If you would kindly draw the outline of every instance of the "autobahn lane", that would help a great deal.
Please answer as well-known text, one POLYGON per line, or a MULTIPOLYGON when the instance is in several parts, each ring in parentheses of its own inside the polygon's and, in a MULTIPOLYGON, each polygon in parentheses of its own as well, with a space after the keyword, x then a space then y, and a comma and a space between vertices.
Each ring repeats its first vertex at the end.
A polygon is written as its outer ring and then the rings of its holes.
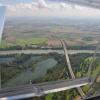
POLYGON ((62 91, 74 88, 81 86, 83 86, 89 84, 89 79, 85 77, 86 78, 83 78, 72 80, 73 79, 69 80, 60 80, 51 82, 47 82, 38 84, 33 84, 21 86, 13 87, 2 89, 0 91, 0 100, 12 100, 21 99, 37 96, 41 96, 46 94, 51 93, 62 91))

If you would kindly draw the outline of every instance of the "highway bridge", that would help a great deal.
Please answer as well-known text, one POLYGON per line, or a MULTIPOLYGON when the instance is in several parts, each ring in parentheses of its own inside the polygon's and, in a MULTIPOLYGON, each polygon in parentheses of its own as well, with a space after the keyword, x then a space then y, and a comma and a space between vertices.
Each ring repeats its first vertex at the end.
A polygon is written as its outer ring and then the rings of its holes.
POLYGON ((16 100, 21 99, 28 98, 36 96, 42 96, 46 94, 51 93, 62 91, 74 88, 82 86, 89 84, 91 84, 90 78, 89 80, 87 77, 83 77, 85 78, 76 79, 72 80, 74 79, 68 80, 61 80, 50 82, 48 82, 37 84, 24 85, 15 87, 8 88, 2 89, 0 91, 0 100, 16 100))

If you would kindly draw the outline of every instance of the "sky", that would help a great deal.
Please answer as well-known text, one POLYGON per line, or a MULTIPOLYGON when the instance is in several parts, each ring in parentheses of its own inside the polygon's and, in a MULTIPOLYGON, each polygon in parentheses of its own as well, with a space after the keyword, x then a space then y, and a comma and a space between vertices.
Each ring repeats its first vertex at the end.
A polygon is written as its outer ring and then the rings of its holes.
MULTIPOLYGON (((68 16, 71 17, 69 16, 76 17, 89 17, 87 18, 93 17, 100 18, 100 11, 97 9, 90 8, 86 7, 80 7, 82 6, 68 4, 64 2, 51 2, 54 0, 0 0, 2 4, 6 5, 7 7, 7 11, 6 15, 9 16, 60 16, 64 17, 68 16)), ((60 1, 62 0, 57 0, 60 1)))

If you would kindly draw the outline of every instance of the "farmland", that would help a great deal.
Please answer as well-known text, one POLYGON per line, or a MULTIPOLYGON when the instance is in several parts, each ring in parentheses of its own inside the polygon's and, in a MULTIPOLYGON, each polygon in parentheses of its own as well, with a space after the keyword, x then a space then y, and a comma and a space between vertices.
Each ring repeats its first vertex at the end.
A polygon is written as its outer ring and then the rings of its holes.
POLYGON ((15 46, 19 46, 23 48, 24 47, 28 48, 28 47, 33 45, 38 46, 48 46, 49 42, 53 40, 56 42, 54 43, 58 42, 58 43, 56 43, 60 45, 58 41, 57 39, 64 39, 67 43, 67 45, 72 46, 94 46, 98 43, 99 37, 100 36, 99 33, 100 31, 98 27, 98 23, 94 24, 91 24, 91 22, 88 26, 87 24, 88 23, 83 20, 81 20, 75 19, 74 21, 70 19, 55 19, 51 18, 47 19, 41 19, 33 18, 29 17, 31 18, 26 18, 26 20, 16 19, 18 20, 13 19, 9 19, 6 21, 4 30, 3 35, 3 40, 1 46, 0 44, 0 48, 10 47, 15 46), (82 22, 82 23, 80 26, 79 23, 82 22))
MULTIPOLYGON (((87 53, 81 52, 77 53, 69 54, 69 56, 71 63, 72 68, 75 74, 76 78, 85 77, 87 74, 88 69, 91 62, 94 61, 92 72, 92 77, 96 76, 99 72, 100 68, 100 54, 96 55, 96 59, 93 58, 93 53, 90 53, 90 50, 95 51, 98 41, 99 43, 100 35, 100 27, 99 19, 93 19, 91 23, 91 19, 88 20, 86 19, 57 18, 42 18, 30 17, 28 18, 8 18, 6 21, 3 33, 2 41, 0 45, 0 53, 1 51, 0 59, 1 75, 1 79, 2 87, 8 87, 20 85, 27 84, 46 82, 53 81, 61 79, 67 80, 71 78, 70 77, 64 53, 51 52, 47 52, 46 50, 50 51, 55 50, 63 50, 60 40, 65 40, 66 45, 68 49, 77 51, 80 50, 88 50, 88 52, 87 53), (44 53, 40 52, 39 50, 41 50, 46 53, 44 53), (3 51, 7 53, 3 55, 3 51), (21 52, 23 51, 27 52, 25 53, 21 52), (13 52, 14 53, 9 53, 9 52, 13 52)), ((73 100, 79 98, 79 94, 77 93, 76 89, 72 89, 67 91, 63 91, 58 93, 49 94, 45 96, 45 100, 73 100)), ((100 90, 100 89, 96 88, 99 87, 99 77, 96 78, 98 78, 95 82, 90 92, 89 93, 90 87, 90 85, 89 85, 82 87, 83 91, 90 96, 97 94, 100 90)), ((37 96, 34 100, 38 100, 37 96)))

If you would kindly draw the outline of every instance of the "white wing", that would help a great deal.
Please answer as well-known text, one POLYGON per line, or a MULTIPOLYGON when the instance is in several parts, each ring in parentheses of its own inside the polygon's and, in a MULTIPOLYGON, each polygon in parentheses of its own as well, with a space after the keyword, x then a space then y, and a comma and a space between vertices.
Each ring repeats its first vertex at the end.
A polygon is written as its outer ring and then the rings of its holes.
POLYGON ((5 15, 5 6, 1 6, 0 4, 0 41, 1 41, 3 29, 4 25, 5 15))

